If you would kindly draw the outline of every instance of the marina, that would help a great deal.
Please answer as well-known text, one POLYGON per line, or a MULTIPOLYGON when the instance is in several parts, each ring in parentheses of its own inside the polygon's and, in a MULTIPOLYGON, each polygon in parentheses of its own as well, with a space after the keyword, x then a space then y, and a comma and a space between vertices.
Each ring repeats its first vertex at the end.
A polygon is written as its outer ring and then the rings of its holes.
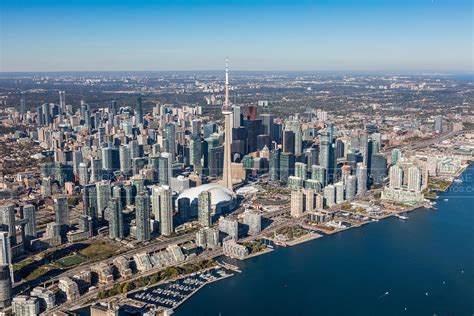
POLYGON ((155 286, 138 291, 127 295, 127 298, 136 301, 164 309, 175 309, 183 303, 194 294, 208 284, 233 276, 233 274, 221 266, 219 266, 200 272, 191 274, 191 275, 155 286))
MULTIPOLYGON (((470 298, 472 291, 472 253, 465 250, 473 248, 471 235, 472 209, 465 202, 465 197, 471 197, 466 189, 467 181, 461 184, 453 183, 454 189, 441 193, 440 200, 449 199, 449 203, 439 203, 439 212, 428 212, 426 207, 413 207, 396 213, 404 217, 410 212, 409 220, 398 220, 394 213, 386 216, 375 225, 364 225, 356 229, 349 229, 343 234, 327 234, 322 238, 293 247, 275 247, 276 251, 256 259, 237 263, 245 273, 234 276, 231 280, 215 283, 198 293, 174 312, 179 316, 194 315, 198 308, 201 315, 217 315, 224 310, 233 310, 229 315, 248 315, 248 305, 252 306, 252 315, 431 315, 469 315, 474 307, 470 298), (234 300, 233 293, 239 293, 248 304, 243 305, 234 300), (441 251, 448 257, 432 261, 431 257, 441 251), (440 236, 446 236, 433 245, 428 242, 440 236), (269 300, 286 302, 286 304, 265 304, 269 300), (430 269, 413 269, 417 266, 430 266, 430 269), (333 294, 344 289, 336 299, 333 294), (217 295, 221 298, 217 303, 214 299, 217 295), (376 273, 377 279, 371 278, 376 273), (442 268, 445 272, 440 274, 442 268)), ((471 176, 474 171, 472 165, 467 172, 471 176)))

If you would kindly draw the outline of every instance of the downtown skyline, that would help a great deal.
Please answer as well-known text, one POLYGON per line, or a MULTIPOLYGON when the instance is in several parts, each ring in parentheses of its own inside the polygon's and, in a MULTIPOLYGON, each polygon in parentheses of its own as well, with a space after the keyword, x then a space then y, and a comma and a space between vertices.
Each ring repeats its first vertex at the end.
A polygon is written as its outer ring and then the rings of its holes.
POLYGON ((338 0, 334 2, 324 1, 305 1, 292 4, 284 1, 232 2, 225 4, 214 1, 199 2, 181 1, 168 4, 164 2, 131 1, 72 1, 62 5, 56 1, 3 1, 1 5, 2 18, 0 72, 46 71, 149 71, 214 70, 222 68, 223 58, 229 54, 234 70, 277 71, 389 71, 399 72, 414 71, 472 72, 472 4, 468 1, 391 1, 387 2, 338 0))
POLYGON ((474 104, 472 60, 472 5, 463 0, 383 0, 321 0, 292 3, 281 1, 172 1, 99 1, 3 0, 0 11, 0 314, 8 316, 70 315, 228 316, 307 315, 472 314, 473 272, 471 208, 474 153, 474 104))

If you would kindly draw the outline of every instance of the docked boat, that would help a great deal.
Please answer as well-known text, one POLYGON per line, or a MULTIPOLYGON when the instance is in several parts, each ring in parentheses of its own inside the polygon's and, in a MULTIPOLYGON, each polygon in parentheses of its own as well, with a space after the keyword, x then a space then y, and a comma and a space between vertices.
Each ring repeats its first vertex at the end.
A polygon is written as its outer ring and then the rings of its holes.
POLYGON ((403 215, 398 214, 394 216, 396 216, 396 217, 403 220, 407 220, 409 218, 407 216, 403 216, 403 215))
POLYGON ((277 241, 275 241, 274 244, 278 246, 285 247, 287 247, 287 244, 283 242, 277 241))
POLYGON ((446 202, 450 200, 448 198, 444 198, 444 199, 442 200, 446 202))
POLYGON ((463 183, 463 180, 459 178, 457 178, 453 180, 453 182, 458 183, 463 183))

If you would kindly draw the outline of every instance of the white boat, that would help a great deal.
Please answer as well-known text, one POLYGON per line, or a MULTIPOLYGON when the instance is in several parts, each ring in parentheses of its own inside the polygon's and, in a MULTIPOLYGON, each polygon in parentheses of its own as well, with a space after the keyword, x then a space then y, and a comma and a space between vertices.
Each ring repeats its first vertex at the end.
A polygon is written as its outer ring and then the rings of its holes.
POLYGON ((444 198, 446 199, 444 199, 442 200, 446 202, 450 200, 448 198, 444 198))
POLYGON ((399 214, 394 215, 398 218, 403 220, 407 220, 408 218, 409 217, 405 216, 399 214))

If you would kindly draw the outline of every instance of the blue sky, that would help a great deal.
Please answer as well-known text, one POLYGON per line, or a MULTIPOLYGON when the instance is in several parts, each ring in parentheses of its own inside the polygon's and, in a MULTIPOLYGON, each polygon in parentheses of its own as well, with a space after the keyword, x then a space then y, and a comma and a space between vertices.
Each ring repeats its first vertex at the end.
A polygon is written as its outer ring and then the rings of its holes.
POLYGON ((392 0, 234 1, 154 1, 134 0, 126 1, 84 0, 44 1, 0 0, 1 35, 0 60, 0 71, 179 70, 213 70, 223 68, 225 56, 229 56, 232 68, 240 70, 367 70, 473 72, 473 4, 468 0, 392 0))

